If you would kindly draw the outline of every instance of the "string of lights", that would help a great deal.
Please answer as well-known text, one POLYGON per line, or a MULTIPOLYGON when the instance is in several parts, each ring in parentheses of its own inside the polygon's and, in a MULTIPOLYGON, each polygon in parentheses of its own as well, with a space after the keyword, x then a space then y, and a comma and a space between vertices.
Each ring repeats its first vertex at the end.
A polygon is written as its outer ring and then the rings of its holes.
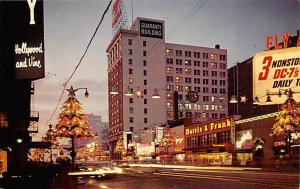
POLYGON ((102 15, 101 19, 96 28, 83 54, 79 61, 79 62, 70 76, 67 80, 63 85, 63 89, 60 96, 57 104, 55 109, 49 119, 47 120, 46 124, 47 126, 49 122, 53 117, 56 112, 58 107, 60 103, 64 93, 67 85, 72 78, 75 73, 80 65, 81 65, 82 61, 86 54, 96 34, 99 28, 102 23, 105 16, 112 2, 112 0, 110 0, 109 3, 106 8, 102 15))

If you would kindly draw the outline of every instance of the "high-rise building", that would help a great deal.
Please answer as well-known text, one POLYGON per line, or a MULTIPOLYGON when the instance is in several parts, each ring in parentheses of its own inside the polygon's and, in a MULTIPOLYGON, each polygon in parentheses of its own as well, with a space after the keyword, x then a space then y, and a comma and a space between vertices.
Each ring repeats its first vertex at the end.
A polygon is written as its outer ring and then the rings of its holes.
POLYGON ((110 158, 115 159, 120 157, 114 151, 117 140, 126 133, 131 132, 135 133, 168 121, 183 117, 193 117, 195 121, 199 122, 227 117, 227 49, 220 49, 220 45, 216 45, 215 48, 211 48, 177 44, 165 43, 165 34, 164 21, 138 17, 132 25, 130 30, 120 29, 115 35, 106 50, 108 59, 108 75, 109 99, 109 134, 108 138, 110 147, 110 158), (173 97, 175 93, 178 98, 175 102, 173 97), (178 112, 178 116, 173 112, 178 112))

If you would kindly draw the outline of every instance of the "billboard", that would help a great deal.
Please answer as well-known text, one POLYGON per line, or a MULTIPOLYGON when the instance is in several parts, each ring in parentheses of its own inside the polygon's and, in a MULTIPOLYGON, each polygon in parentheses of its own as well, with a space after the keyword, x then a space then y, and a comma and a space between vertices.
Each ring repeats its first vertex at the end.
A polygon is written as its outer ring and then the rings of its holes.
MULTIPOLYGON (((279 91, 291 89, 295 92, 300 92, 300 79, 299 75, 300 67, 300 47, 291 47, 293 48, 288 48, 266 51, 257 53, 253 59, 253 96, 258 97, 261 104, 259 105, 264 105, 267 97, 267 93, 274 94, 278 94, 279 91)), ((273 104, 280 104, 284 103, 287 98, 284 96, 272 95, 271 97, 273 104)), ((294 99, 297 101, 300 101, 300 95, 294 95, 294 99)))
POLYGON ((252 149, 252 130, 242 130, 244 131, 240 131, 236 132, 236 141, 235 145, 236 149, 252 149))
POLYGON ((163 39, 163 23, 159 22, 157 22, 146 20, 140 20, 140 36, 145 37, 156 38, 163 39))
POLYGON ((43 0, 20 0, 18 1, 5 1, 1 2, 1 13, 2 21, 1 19, 2 31, 1 42, 3 42, 3 46, 2 50, 5 57, 4 58, 3 62, 13 68, 14 72, 14 79, 28 79, 32 80, 41 78, 45 77, 44 54, 44 23, 43 0))

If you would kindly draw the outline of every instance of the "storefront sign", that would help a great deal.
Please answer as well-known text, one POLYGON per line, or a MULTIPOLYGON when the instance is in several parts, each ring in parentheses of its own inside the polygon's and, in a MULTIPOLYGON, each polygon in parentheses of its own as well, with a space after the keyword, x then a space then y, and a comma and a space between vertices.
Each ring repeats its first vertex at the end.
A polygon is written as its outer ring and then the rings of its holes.
POLYGON ((212 122, 205 124, 193 126, 189 127, 185 129, 185 135, 197 134, 200 133, 212 131, 216 131, 221 130, 226 128, 230 128, 232 124, 231 119, 226 119, 224 120, 223 120, 212 122))
POLYGON ((140 36, 146 37, 157 38, 163 39, 163 23, 159 22, 149 21, 144 20, 140 20, 140 36))
MULTIPOLYGON (((259 97, 260 102, 266 102, 267 90, 271 93, 278 93, 280 89, 288 89, 292 88, 294 92, 300 90, 300 72, 300 47, 294 47, 290 48, 266 51, 257 53, 253 59, 253 97, 259 97)), ((282 104, 287 99, 277 96, 279 95, 272 95, 272 102, 276 104, 282 104)), ((294 97, 296 101, 300 100, 299 96, 295 95, 294 97)), ((266 103, 260 104, 262 105, 266 103)))
POLYGON ((276 141, 275 143, 274 141, 274 146, 285 146, 286 144, 286 142, 284 141, 276 141))
POLYGON ((155 153, 155 148, 154 144, 149 145, 143 144, 138 143, 136 149, 136 154, 139 156, 150 156, 155 153))
POLYGON ((2 172, 7 172, 7 152, 5 151, 0 151, 0 174, 4 173, 2 172))
POLYGON ((236 132, 236 149, 251 149, 252 147, 252 130, 243 130, 245 131, 240 131, 236 132))
POLYGON ((181 152, 184 150, 182 150, 184 147, 184 136, 176 136, 175 143, 176 141, 175 148, 175 152, 181 152))

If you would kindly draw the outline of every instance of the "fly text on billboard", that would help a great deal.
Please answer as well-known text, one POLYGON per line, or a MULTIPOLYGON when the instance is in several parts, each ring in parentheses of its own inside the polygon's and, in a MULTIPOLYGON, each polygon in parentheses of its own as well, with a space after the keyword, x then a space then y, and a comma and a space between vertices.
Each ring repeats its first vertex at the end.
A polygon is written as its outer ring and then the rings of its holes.
MULTIPOLYGON (((286 48, 288 47, 289 37, 290 37, 289 33, 283 33, 283 35, 282 33, 280 37, 278 34, 274 35, 270 35, 266 37, 266 50, 270 50, 272 46, 273 47, 275 48, 273 49, 279 49, 286 48), (279 43, 279 39, 281 36, 282 42, 283 43, 279 43)), ((299 47, 300 45, 300 37, 298 36, 297 36, 298 38, 296 46, 299 47)))

